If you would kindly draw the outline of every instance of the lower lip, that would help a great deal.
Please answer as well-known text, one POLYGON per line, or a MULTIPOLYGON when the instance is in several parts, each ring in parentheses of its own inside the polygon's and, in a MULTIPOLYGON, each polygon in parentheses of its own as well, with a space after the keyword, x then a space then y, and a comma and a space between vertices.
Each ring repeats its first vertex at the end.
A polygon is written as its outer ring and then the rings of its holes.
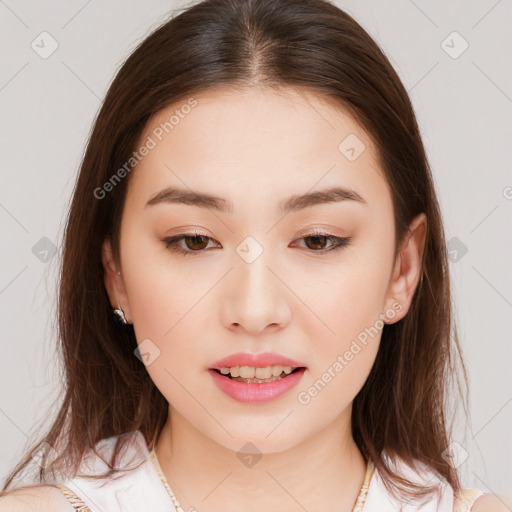
POLYGON ((233 380, 220 374, 216 371, 212 369, 208 370, 214 381, 220 390, 235 400, 246 403, 253 403, 266 402, 277 399, 286 393, 300 381, 305 372, 304 368, 292 373, 287 376, 275 381, 266 383, 247 383, 233 380))

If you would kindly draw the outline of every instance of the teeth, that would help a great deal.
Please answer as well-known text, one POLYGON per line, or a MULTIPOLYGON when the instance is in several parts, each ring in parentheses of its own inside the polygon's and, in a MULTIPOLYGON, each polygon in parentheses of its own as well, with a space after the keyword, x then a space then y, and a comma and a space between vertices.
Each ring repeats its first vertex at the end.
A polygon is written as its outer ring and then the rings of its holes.
POLYGON ((287 374, 290 374, 294 368, 289 366, 279 366, 270 366, 262 368, 248 367, 249 366, 224 367, 220 369, 221 374, 226 375, 231 374, 232 377, 267 379, 273 376, 279 376, 283 371, 287 374))

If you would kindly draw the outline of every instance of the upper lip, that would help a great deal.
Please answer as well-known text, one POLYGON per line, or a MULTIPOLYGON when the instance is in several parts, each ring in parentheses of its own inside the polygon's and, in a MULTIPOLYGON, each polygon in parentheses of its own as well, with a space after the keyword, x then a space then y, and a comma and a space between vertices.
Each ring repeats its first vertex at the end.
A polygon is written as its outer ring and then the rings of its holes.
POLYGON ((294 368, 305 367, 307 366, 305 364, 275 353, 263 353, 259 354, 241 353, 236 353, 219 360, 212 364, 209 368, 219 370, 224 367, 232 367, 241 366, 256 367, 279 366, 290 366, 294 368))

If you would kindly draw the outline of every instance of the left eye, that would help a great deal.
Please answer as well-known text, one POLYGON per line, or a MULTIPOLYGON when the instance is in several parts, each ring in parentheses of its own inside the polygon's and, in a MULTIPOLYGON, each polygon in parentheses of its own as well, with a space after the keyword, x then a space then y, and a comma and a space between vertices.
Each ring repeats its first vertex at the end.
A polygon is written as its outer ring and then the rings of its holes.
MULTIPOLYGON (((175 252, 185 255, 204 252, 209 240, 214 240, 213 238, 195 233, 189 233, 175 236, 163 239, 165 247, 175 252), (185 240, 185 249, 179 244, 185 240)), ((315 232, 298 239, 309 241, 306 245, 306 248, 311 249, 311 252, 324 253, 339 249, 348 245, 353 237, 338 237, 325 233, 315 232), (327 241, 332 243, 327 249, 324 246, 327 241)))
POLYGON ((307 248, 313 249, 313 252, 318 252, 323 253, 342 248, 348 245, 351 240, 351 237, 346 237, 344 238, 322 233, 312 233, 298 240, 310 241, 310 244, 306 243, 307 248), (320 245, 323 246, 327 242, 331 242, 331 246, 326 249, 322 247, 321 248, 317 247, 320 245))

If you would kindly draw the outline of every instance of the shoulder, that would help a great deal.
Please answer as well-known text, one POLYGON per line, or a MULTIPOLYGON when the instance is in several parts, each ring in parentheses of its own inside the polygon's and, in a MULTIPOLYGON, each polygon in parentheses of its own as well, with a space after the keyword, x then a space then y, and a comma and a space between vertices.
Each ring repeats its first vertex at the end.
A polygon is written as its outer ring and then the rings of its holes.
POLYGON ((0 498, 0 512, 45 512, 49 510, 53 512, 72 512, 74 508, 57 488, 50 485, 32 485, 22 487, 8 492, 0 498))
POLYGON ((470 510, 470 512, 510 512, 512 504, 511 500, 504 497, 495 495, 496 494, 485 493, 475 501, 473 505, 470 510))

